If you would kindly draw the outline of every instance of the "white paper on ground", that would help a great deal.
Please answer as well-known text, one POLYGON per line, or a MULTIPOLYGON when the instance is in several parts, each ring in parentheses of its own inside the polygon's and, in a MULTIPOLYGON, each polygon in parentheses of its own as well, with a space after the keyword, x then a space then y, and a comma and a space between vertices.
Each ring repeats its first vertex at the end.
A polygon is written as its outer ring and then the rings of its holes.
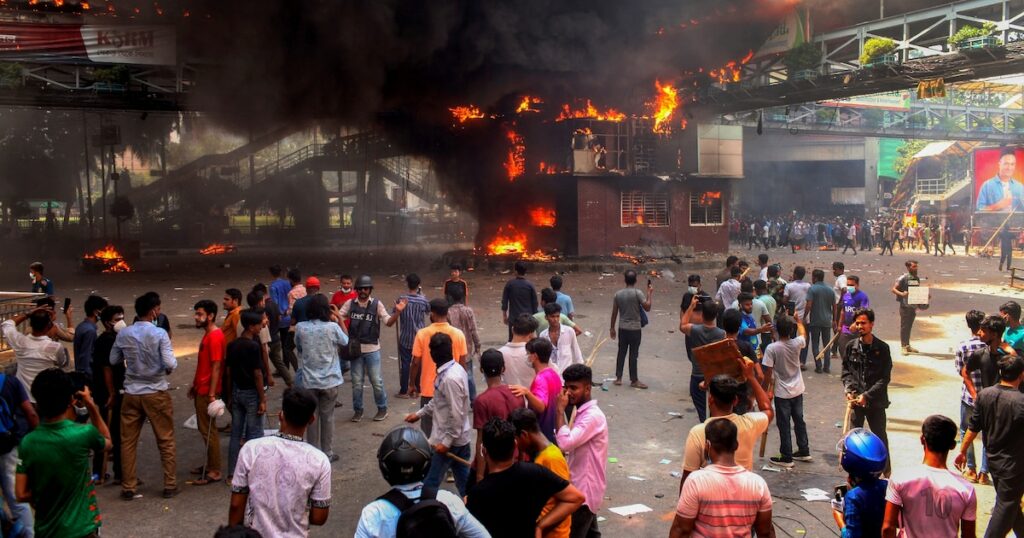
POLYGON ((826 494, 825 495, 811 494, 803 494, 803 496, 806 501, 830 501, 831 497, 826 494))
POLYGON ((825 491, 818 488, 810 488, 801 490, 801 493, 809 495, 822 495, 829 496, 828 492, 825 491))
POLYGON ((642 504, 633 504, 624 506, 609 508, 610 511, 621 516, 628 517, 636 514, 654 511, 649 507, 642 504))
POLYGON ((642 477, 633 475, 631 475, 626 478, 637 481, 645 481, 646 479, 642 477))

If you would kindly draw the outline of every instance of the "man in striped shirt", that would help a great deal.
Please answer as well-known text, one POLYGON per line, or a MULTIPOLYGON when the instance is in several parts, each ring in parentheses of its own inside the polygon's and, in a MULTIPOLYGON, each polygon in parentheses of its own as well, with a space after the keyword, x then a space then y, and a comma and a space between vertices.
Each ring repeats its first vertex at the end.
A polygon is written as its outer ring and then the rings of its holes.
POLYGON ((738 445, 736 425, 725 419, 714 419, 705 425, 705 449, 712 464, 693 473, 683 486, 677 506, 677 510, 670 532, 670 538, 699 537, 713 538, 722 537, 750 537, 752 527, 758 536, 772 536, 772 501, 771 494, 764 479, 736 463, 735 455, 738 445))
POLYGON ((408 293, 401 295, 396 302, 407 301, 405 309, 400 312, 396 309, 392 310, 392 315, 398 314, 399 318, 398 335, 398 344, 400 363, 400 390, 396 398, 408 398, 409 380, 412 358, 412 351, 416 333, 427 325, 427 320, 429 312, 429 303, 421 291, 421 279, 414 273, 406 276, 408 293))
MULTIPOLYGON (((972 310, 966 313, 966 321, 972 337, 959 343, 956 349, 954 363, 956 370, 964 379, 962 384, 960 410, 960 438, 962 439, 968 428, 970 419, 974 412, 975 399, 972 395, 967 382, 968 376, 972 381, 974 387, 982 387, 981 370, 967 371, 965 367, 968 359, 974 352, 985 348, 986 344, 979 338, 978 334, 982 320, 985 318, 985 314, 977 310, 972 310)), ((963 476, 973 483, 977 483, 984 477, 985 483, 988 483, 987 459, 984 450, 981 450, 980 468, 977 464, 973 445, 967 449, 967 469, 963 476)))

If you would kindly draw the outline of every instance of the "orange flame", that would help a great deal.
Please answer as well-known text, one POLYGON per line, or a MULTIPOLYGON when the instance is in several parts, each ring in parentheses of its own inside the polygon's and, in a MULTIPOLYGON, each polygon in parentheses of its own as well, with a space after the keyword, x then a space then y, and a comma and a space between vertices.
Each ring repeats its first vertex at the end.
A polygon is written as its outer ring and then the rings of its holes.
POLYGON ((644 261, 642 258, 620 251, 613 251, 611 256, 615 257, 625 259, 629 261, 635 265, 638 265, 644 261))
POLYGON ((555 121, 563 121, 567 119, 581 118, 584 119, 593 119, 607 121, 620 122, 627 118, 625 114, 613 108, 609 108, 602 112, 592 104, 591 100, 587 99, 585 108, 573 110, 569 104, 562 105, 562 111, 555 121))
POLYGON ((522 136, 514 130, 514 125, 506 127, 506 136, 509 141, 510 145, 505 161, 503 165, 507 173, 509 181, 514 181, 519 177, 523 175, 525 171, 525 144, 522 136))
POLYGON ((558 169, 557 165, 548 163, 541 161, 539 164, 539 173, 542 174, 552 175, 560 173, 558 169))
POLYGON ((84 255, 82 259, 92 259, 101 260, 106 267, 102 271, 106 273, 123 272, 131 272, 132 270, 123 257, 112 244, 108 244, 103 248, 98 250, 91 254, 84 255))
POLYGON ((234 245, 230 244, 226 244, 212 243, 198 252, 203 255, 215 255, 224 254, 230 252, 234 252, 236 249, 234 245))
POLYGON ((529 251, 527 246, 528 242, 526 234, 517 230, 514 225, 500 226, 495 237, 487 247, 487 253, 493 255, 519 255, 520 258, 537 261, 547 261, 554 260, 555 256, 547 254, 540 250, 529 251))
POLYGON ((466 106, 458 106, 449 109, 452 114, 458 123, 462 124, 471 119, 480 119, 485 117, 485 114, 477 107, 473 105, 466 106))
POLYGON ((527 112, 539 112, 539 110, 530 105, 536 104, 540 104, 544 102, 540 98, 528 96, 524 96, 521 101, 516 110, 516 114, 521 114, 527 112))
POLYGON ((673 86, 669 84, 663 84, 656 79, 655 84, 657 92, 654 101, 649 104, 654 120, 654 124, 653 131, 656 133, 667 134, 671 133, 671 119, 679 104, 678 90, 673 86))
POLYGON ((742 75, 742 66, 747 64, 753 57, 754 51, 750 50, 743 58, 738 61, 734 60, 727 63, 722 67, 718 69, 713 69, 708 72, 709 76, 717 82, 723 84, 731 82, 740 82, 742 75))
POLYGON ((555 227, 556 223, 556 213, 554 209, 547 207, 538 207, 529 208, 529 212, 531 219, 531 225, 538 227, 555 227))

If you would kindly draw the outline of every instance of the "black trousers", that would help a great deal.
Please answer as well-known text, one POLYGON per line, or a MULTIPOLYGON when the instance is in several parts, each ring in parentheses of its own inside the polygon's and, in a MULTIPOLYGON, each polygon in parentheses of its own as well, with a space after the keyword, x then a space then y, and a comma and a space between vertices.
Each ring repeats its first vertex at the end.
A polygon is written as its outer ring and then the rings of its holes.
POLYGON ((1000 256, 999 265, 1002 269, 1005 259, 1005 266, 1007 270, 1011 268, 1012 264, 1012 258, 1013 248, 1001 247, 1000 252, 1000 256))
POLYGON ((847 249, 852 249, 855 255, 857 253, 857 249, 856 247, 855 240, 853 239, 847 239, 843 249, 842 254, 846 253, 847 249))
POLYGON ((600 538, 601 534, 598 525, 597 516, 584 504, 579 507, 572 515, 570 531, 570 538, 600 538))
POLYGON ((293 370, 298 371, 297 357, 296 352, 296 347, 294 339, 294 333, 287 328, 279 329, 281 341, 284 363, 291 366, 293 370))
POLYGON ((1024 484, 1019 480, 1014 480, 1000 477, 997 468, 992 468, 990 463, 990 469, 996 494, 996 498, 989 523, 984 535, 985 538, 1004 538, 1012 529, 1017 537, 1024 537, 1024 513, 1022 513, 1020 504, 1022 495, 1024 495, 1024 484))
POLYGON ((893 254, 893 246, 892 241, 889 241, 883 240, 882 245, 881 255, 885 255, 884 254, 887 248, 889 250, 891 257, 893 254))
POLYGON ((910 345, 910 337, 913 324, 916 318, 916 310, 914 307, 906 306, 899 306, 900 324, 900 332, 901 346, 905 347, 910 345))
MULTIPOLYGON (((887 420, 886 417, 886 409, 883 407, 866 407, 854 406, 851 418, 851 426, 854 428, 862 428, 866 420, 871 432, 880 438, 888 452, 889 446, 886 429, 887 420)), ((891 458, 886 463, 885 473, 888 475, 891 469, 890 464, 891 458)))
POLYGON ((629 370, 630 380, 634 382, 638 380, 637 363, 639 348, 641 342, 642 330, 628 330, 619 328, 618 331, 618 348, 616 360, 616 378, 621 379, 623 375, 624 365, 625 360, 628 350, 629 360, 629 370))

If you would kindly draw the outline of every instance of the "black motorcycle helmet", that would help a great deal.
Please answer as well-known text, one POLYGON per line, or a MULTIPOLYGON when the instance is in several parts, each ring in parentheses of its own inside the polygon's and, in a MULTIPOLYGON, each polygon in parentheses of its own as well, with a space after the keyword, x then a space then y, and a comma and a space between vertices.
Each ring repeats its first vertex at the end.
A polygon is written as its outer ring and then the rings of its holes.
POLYGON ((426 477, 431 459, 431 448, 427 439, 421 431, 411 427, 403 426, 394 429, 386 435, 380 446, 377 456, 380 470, 385 480, 391 485, 400 485, 414 483, 422 480, 426 477))
POLYGON ((364 288, 373 288, 373 283, 371 277, 368 275, 360 275, 355 281, 353 286, 355 289, 364 288))

